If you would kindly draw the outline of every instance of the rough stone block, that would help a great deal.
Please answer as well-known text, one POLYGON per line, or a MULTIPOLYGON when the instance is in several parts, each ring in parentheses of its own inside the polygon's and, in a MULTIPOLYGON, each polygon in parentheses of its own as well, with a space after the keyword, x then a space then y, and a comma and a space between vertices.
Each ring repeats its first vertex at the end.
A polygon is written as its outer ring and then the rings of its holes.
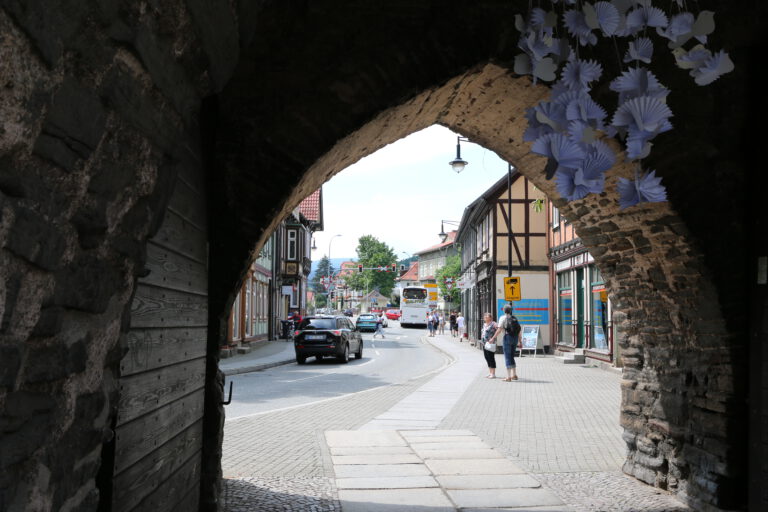
POLYGON ((18 207, 15 211, 15 217, 6 242, 6 248, 18 256, 46 270, 55 270, 61 267, 61 257, 67 245, 60 230, 47 219, 34 210, 18 207))

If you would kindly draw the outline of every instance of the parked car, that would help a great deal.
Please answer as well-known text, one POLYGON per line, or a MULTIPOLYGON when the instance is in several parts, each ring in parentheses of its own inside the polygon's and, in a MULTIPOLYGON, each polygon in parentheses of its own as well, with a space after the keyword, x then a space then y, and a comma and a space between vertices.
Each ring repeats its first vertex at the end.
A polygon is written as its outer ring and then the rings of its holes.
POLYGON ((388 319, 397 320, 401 317, 402 312, 398 309, 388 309, 385 314, 388 319))
POLYGON ((374 314, 370 313, 365 313, 358 316, 356 323, 356 326, 359 332, 367 331, 374 332, 376 329, 378 316, 374 314))
POLYGON ((294 338, 294 345, 297 364, 305 364, 307 357, 315 357, 318 362, 324 357, 335 357, 340 363, 348 363, 350 353, 354 353, 355 359, 361 359, 363 355, 363 341, 359 331, 347 317, 340 315, 330 317, 326 316, 317 316, 307 317, 303 319, 294 338))
POLYGON ((349 308, 343 311, 343 314, 348 317, 352 317, 353 315, 353 310, 349 308))

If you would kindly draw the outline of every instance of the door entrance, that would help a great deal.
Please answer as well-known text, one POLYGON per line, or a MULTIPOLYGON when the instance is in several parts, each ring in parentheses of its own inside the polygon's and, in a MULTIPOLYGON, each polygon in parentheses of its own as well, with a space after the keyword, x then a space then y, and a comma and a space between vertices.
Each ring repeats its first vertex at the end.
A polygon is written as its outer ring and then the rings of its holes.
POLYGON ((576 270, 575 302, 577 306, 576 348, 584 348, 585 330, 585 326, 584 319, 585 315, 584 298, 584 277, 585 273, 583 267, 576 270))

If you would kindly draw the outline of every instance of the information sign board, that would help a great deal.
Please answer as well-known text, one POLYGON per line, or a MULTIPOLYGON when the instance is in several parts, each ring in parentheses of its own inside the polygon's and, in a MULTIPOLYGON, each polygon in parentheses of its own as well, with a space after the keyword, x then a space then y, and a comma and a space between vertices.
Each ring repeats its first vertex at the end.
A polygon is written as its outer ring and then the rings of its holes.
POLYGON ((522 350, 532 350, 535 358, 537 349, 542 348, 540 337, 540 332, 539 325, 523 325, 521 335, 522 341, 522 350))
POLYGON ((504 283, 505 301, 517 301, 521 300, 521 288, 520 277, 504 277, 504 283))
POLYGON ((436 283, 428 283, 423 285, 427 289, 428 295, 427 302, 429 306, 436 306, 438 301, 438 288, 436 283))

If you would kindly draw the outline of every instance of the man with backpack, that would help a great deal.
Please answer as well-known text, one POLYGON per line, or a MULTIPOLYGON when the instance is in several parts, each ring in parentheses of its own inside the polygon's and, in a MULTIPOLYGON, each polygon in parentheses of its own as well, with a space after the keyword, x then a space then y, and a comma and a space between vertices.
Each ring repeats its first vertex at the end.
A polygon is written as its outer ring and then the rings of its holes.
POLYGON ((503 336, 503 349, 507 371, 507 378, 503 379, 506 382, 517 380, 516 365, 514 357, 517 347, 522 348, 521 337, 520 339, 521 327, 517 318, 512 314, 513 308, 508 304, 503 307, 504 315, 500 320, 495 334, 491 337, 491 341, 495 341, 501 333, 503 336))

